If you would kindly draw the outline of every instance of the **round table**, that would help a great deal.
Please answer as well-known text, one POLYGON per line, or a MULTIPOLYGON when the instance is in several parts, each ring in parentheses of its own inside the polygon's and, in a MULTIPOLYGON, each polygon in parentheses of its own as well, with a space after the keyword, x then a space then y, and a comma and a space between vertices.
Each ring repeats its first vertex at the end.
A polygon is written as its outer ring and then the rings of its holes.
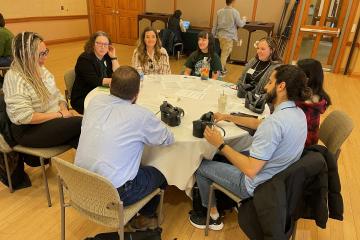
MULTIPOLYGON (((244 107, 244 99, 241 99, 236 96, 236 90, 232 90, 233 84, 228 83, 216 80, 201 80, 197 77, 180 75, 146 75, 142 82, 137 104, 138 104, 148 109, 160 118, 160 106, 164 100, 176 107, 180 107, 185 111, 185 115, 181 120, 181 124, 176 127, 169 127, 174 134, 175 138, 175 143, 166 147, 159 146, 155 147, 146 146, 143 153, 142 160, 142 164, 154 166, 162 172, 166 178, 169 185, 175 185, 180 189, 189 192, 193 185, 194 181, 193 174, 199 166, 203 158, 211 159, 217 150, 203 138, 197 138, 192 135, 192 122, 199 119, 203 114, 210 111, 217 112, 218 106, 218 97, 222 94, 227 94, 227 103, 226 112, 241 112, 254 115, 259 115, 252 112, 244 107)), ((217 124, 226 131, 225 140, 227 142, 245 148, 251 144, 251 138, 248 133, 232 123, 222 121, 217 124)), ((99 94, 109 94, 109 88, 98 87, 91 91, 87 96, 84 103, 85 111, 92 98, 99 94)), ((269 113, 269 109, 266 109, 266 113, 261 114, 264 116, 269 113)), ((241 150, 238 146, 237 150, 241 150)))

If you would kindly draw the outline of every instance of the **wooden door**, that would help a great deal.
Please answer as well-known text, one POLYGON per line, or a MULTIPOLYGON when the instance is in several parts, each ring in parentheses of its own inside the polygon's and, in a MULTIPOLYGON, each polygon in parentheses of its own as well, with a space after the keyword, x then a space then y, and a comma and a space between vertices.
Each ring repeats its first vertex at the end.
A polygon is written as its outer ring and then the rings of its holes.
POLYGON ((97 31, 103 31, 109 34, 113 42, 117 42, 118 31, 115 23, 116 21, 116 10, 118 6, 117 4, 117 0, 95 0, 93 1, 89 1, 90 5, 92 2, 93 4, 90 9, 94 10, 90 13, 92 16, 92 24, 93 22, 92 29, 91 29, 93 33, 97 31))
POLYGON ((301 1, 302 13, 300 17, 300 25, 298 34, 293 47, 293 52, 292 61, 294 62, 300 59, 309 58, 314 58, 320 61, 324 68, 331 70, 334 68, 340 48, 339 44, 342 32, 344 31, 349 10, 351 4, 351 0, 307 0, 301 1))
POLYGON ((137 18, 138 14, 143 13, 145 6, 145 0, 118 0, 118 8, 116 11, 117 18, 118 34, 117 38, 119 43, 129 45, 135 45, 138 38, 138 25, 137 18))

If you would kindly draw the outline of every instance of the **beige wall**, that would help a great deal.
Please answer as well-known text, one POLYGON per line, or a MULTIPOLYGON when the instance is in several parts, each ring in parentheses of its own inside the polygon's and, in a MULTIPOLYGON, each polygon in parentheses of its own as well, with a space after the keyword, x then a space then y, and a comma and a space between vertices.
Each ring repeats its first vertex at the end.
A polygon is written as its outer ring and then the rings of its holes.
MULTIPOLYGON (((177 6, 175 7, 183 12, 183 18, 191 21, 191 25, 198 27, 210 27, 211 17, 211 10, 212 0, 176 0, 177 6)), ((262 21, 273 22, 277 23, 280 19, 281 14, 285 0, 258 0, 257 11, 255 21, 262 21)), ((149 12, 168 13, 172 13, 174 9, 174 0, 146 0, 146 11, 149 12)), ((241 16, 245 16, 249 19, 251 19, 254 5, 254 0, 237 0, 235 4, 235 8, 239 11, 241 16)), ((225 6, 225 0, 215 0, 213 22, 217 21, 216 20, 216 14, 217 10, 225 6)))
POLYGON ((88 36, 89 34, 89 26, 87 18, 81 19, 54 20, 34 21, 12 23, 11 19, 18 19, 32 17, 40 18, 44 17, 59 16, 87 15, 87 5, 86 0, 0 0, 0 11, 4 16, 5 19, 10 19, 10 22, 5 25, 15 34, 22 31, 34 31, 40 33, 47 40, 56 41, 70 39, 75 39, 88 36), (62 5, 65 10, 60 10, 62 5))
POLYGON ((147 0, 145 10, 146 8, 146 12, 165 13, 172 14, 174 11, 174 1, 172 0, 147 0))

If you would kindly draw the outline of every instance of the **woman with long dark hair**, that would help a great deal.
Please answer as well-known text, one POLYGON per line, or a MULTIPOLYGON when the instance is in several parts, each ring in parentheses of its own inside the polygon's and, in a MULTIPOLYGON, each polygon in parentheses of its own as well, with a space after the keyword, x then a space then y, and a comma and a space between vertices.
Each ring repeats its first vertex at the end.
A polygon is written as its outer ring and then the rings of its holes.
POLYGON ((331 105, 331 101, 330 97, 326 92, 323 87, 324 75, 321 63, 317 60, 313 59, 304 59, 298 61, 297 64, 305 73, 308 79, 308 87, 310 87, 312 91, 312 94, 310 98, 303 102, 296 102, 297 106, 301 108, 304 112, 306 116, 307 120, 307 124, 308 132, 306 141, 305 146, 309 146, 317 143, 319 138, 320 115, 325 112, 328 106, 331 105))
POLYGON ((213 79, 217 79, 222 69, 220 58, 215 52, 214 49, 215 42, 212 34, 205 31, 203 31, 198 34, 198 46, 197 50, 192 53, 187 60, 185 64, 185 70, 184 74, 186 75, 201 76, 201 70, 204 59, 205 58, 210 64, 209 77, 213 79))
POLYGON ((183 23, 181 17, 182 13, 181 10, 175 10, 173 15, 170 16, 168 22, 168 29, 170 29, 175 35, 174 43, 181 42, 182 42, 181 32, 185 32, 186 31, 183 25, 183 23))
POLYGON ((171 71, 169 61, 169 57, 166 49, 162 47, 161 41, 157 32, 154 28, 150 27, 146 27, 142 33, 139 40, 137 48, 134 51, 132 58, 132 65, 137 71, 146 75, 149 74, 171 74, 171 71))

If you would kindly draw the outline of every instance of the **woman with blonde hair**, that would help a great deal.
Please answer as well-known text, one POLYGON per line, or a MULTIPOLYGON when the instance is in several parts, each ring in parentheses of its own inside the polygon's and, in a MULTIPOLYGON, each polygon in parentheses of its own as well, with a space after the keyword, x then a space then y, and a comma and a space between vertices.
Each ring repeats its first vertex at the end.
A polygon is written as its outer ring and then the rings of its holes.
POLYGON ((137 47, 134 51, 132 58, 132 65, 140 74, 142 73, 146 75, 149 74, 171 74, 171 71, 169 61, 169 57, 167 52, 165 48, 163 48, 158 34, 154 28, 150 27, 146 27, 142 33, 137 47))
POLYGON ((42 37, 36 33, 30 32, 21 32, 13 39, 12 46, 13 62, 10 69, 6 74, 3 89, 6 106, 6 110, 9 118, 12 123, 11 128, 14 139, 21 145, 29 147, 51 147, 65 144, 77 147, 79 138, 82 118, 74 116, 68 109, 65 99, 56 86, 54 77, 44 66, 46 60, 49 53, 42 37))

